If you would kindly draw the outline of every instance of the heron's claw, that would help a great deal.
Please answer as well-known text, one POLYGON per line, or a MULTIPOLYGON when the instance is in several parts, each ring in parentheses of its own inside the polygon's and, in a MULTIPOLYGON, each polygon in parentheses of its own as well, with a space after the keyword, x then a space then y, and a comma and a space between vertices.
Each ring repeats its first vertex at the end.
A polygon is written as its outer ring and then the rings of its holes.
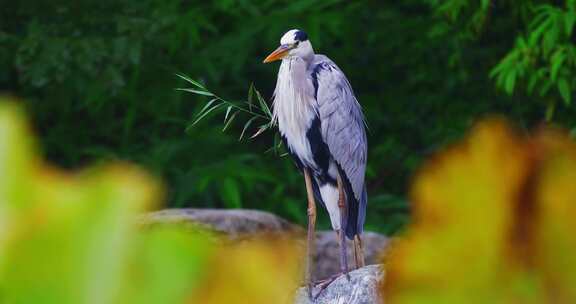
POLYGON ((312 283, 308 283, 310 284, 307 284, 307 288, 308 298, 312 301, 314 302, 316 298, 317 297, 313 297, 313 289, 314 287, 312 283))
POLYGON ((344 275, 349 283, 351 279, 350 276, 348 272, 344 273, 342 273, 334 275, 329 278, 320 281, 315 285, 318 290, 317 294, 313 297, 314 301, 318 299, 318 298, 327 287, 337 279, 343 275, 344 275))

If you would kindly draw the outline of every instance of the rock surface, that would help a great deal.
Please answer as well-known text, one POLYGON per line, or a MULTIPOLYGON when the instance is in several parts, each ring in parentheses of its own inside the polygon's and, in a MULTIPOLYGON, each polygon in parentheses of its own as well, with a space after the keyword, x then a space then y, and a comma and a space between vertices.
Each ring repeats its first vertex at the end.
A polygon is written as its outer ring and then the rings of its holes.
MULTIPOLYGON (((254 235, 276 233, 289 233, 301 238, 303 247, 305 243, 305 230, 301 227, 291 223, 277 216, 267 212, 243 209, 167 209, 143 215, 139 223, 145 226, 171 224, 182 224, 194 227, 204 227, 222 234, 233 240, 243 239, 254 235)), ((327 278, 340 272, 339 267, 339 257, 338 244, 335 232, 331 230, 327 231, 318 231, 316 235, 316 254, 314 260, 315 269, 314 273, 316 280, 327 278)), ((366 265, 380 263, 380 255, 389 243, 389 237, 373 232, 364 232, 363 239, 366 265)), ((353 254, 353 242, 347 241, 349 268, 353 269, 355 265, 353 254)))
MULTIPOLYGON (((316 235, 317 240, 315 261, 315 275, 316 279, 324 279, 340 272, 339 263, 339 253, 337 237, 335 231, 319 231, 316 235)), ((366 232, 362 235, 363 240, 366 265, 381 263, 381 255, 389 243, 389 238, 383 235, 373 232, 366 232)), ((353 252, 354 252, 353 242, 348 240, 347 246, 349 269, 355 268, 355 264, 353 252)))
MULTIPOLYGON (((381 265, 370 265, 350 272, 350 281, 346 280, 345 276, 341 276, 334 281, 324 289, 314 301, 309 299, 307 290, 304 286, 298 290, 295 297, 294 304, 379 304, 383 303, 382 298, 378 290, 379 282, 384 279, 384 272, 381 265)), ((319 288, 313 288, 313 297, 319 292, 319 288)))
POLYGON ((150 226, 166 224, 185 224, 196 226, 202 226, 209 229, 226 235, 231 239, 243 238, 249 235, 265 233, 303 233, 302 228, 270 213, 256 210, 238 209, 167 209, 159 211, 153 212, 146 214, 141 218, 140 223, 145 226, 150 226))

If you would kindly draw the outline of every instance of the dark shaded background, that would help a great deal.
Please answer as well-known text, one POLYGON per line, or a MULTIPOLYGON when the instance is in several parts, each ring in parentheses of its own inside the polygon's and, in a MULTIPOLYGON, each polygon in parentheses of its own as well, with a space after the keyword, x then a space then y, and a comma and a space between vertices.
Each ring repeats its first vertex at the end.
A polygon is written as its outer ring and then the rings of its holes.
MULTIPOLYGON (((490 113, 499 113, 510 117, 522 130, 543 122, 547 107, 540 96, 516 92, 511 96, 498 89, 489 73, 515 44, 516 38, 525 28, 526 18, 508 4, 491 4, 480 27, 471 28, 467 16, 474 16, 475 5, 470 4, 455 17, 447 18, 438 7, 439 3, 407 0, 390 2, 372 1, 264 1, 232 0, 211 2, 171 0, 110 1, 0 1, 0 90, 21 97, 31 115, 47 159, 59 165, 74 169, 93 162, 125 158, 140 164, 165 179, 168 189, 166 207, 256 208, 271 211, 296 222, 305 223, 305 201, 303 180, 288 158, 265 152, 274 144, 271 131, 253 141, 237 141, 243 125, 239 122, 222 134, 222 116, 204 121, 185 132, 195 114, 205 103, 205 98, 173 90, 186 84, 174 74, 183 73, 203 83, 214 92, 233 100, 244 99, 251 82, 268 98, 273 92, 278 65, 261 65, 262 59, 276 47, 282 34, 293 27, 307 31, 316 51, 330 56, 346 73, 365 111, 369 126, 369 164, 367 177, 369 196, 368 229, 389 232, 398 231, 409 218, 407 191, 412 175, 424 158, 461 136, 474 121, 490 113)), ((553 120, 568 127, 574 126, 574 110, 559 104, 553 120)), ((329 227, 325 215, 320 224, 329 227)))

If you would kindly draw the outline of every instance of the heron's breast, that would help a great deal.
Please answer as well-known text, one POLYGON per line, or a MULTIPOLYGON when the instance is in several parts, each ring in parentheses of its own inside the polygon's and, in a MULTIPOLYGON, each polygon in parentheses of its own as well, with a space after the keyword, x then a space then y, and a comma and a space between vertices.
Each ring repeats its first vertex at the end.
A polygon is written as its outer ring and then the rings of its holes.
POLYGON ((298 156, 301 160, 309 165, 313 165, 314 160, 309 141, 307 137, 307 132, 311 126, 316 114, 313 108, 309 107, 301 107, 299 108, 288 105, 287 107, 280 106, 277 115, 279 131, 284 136, 291 151, 298 156))
POLYGON ((303 61, 294 59, 296 60, 284 60, 281 65, 278 78, 273 106, 274 116, 278 123, 280 133, 285 137, 290 150, 300 158, 303 162, 313 166, 313 157, 310 145, 307 136, 307 132, 311 126, 314 119, 317 115, 315 107, 316 102, 313 95, 312 84, 306 75, 306 69, 303 61))

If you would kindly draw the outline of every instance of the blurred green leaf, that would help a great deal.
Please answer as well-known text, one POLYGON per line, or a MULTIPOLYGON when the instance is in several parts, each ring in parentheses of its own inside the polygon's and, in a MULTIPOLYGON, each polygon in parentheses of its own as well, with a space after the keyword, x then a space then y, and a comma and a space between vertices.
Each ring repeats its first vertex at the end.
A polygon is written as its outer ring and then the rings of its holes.
POLYGON ((558 90, 565 104, 568 105, 571 103, 571 94, 572 94, 570 86, 567 79, 565 78, 561 78, 559 79, 558 80, 558 90))
POLYGON ((551 73, 550 71, 551 76, 550 76, 552 81, 554 81, 557 79, 559 71, 562 66, 564 62, 565 57, 564 53, 560 50, 557 50, 552 57, 551 62, 552 66, 551 67, 551 73))
POLYGON ((226 178, 223 182, 222 187, 222 198, 227 208, 240 208, 242 207, 240 191, 236 181, 230 178, 226 178))
MULTIPOLYGON (((116 162, 75 173, 65 172, 48 165, 38 158, 32 137, 24 121, 24 114, 14 102, 0 98, 0 156, 0 168, 4 170, 0 178, 0 263, 0 286, 2 302, 11 303, 225 303, 241 298, 252 303, 270 303, 280 299, 284 302, 291 299, 299 281, 299 246, 290 238, 256 239, 232 244, 195 225, 182 225, 177 223, 151 222, 142 215, 161 199, 161 190, 158 181, 134 166, 116 162)), ((240 194, 236 181, 229 177, 223 184, 226 201, 232 206, 241 207, 240 194)))
POLYGON ((506 76, 506 79, 504 84, 504 88, 507 93, 511 95, 514 91, 514 88, 516 80, 516 72, 515 70, 510 70, 506 76))

